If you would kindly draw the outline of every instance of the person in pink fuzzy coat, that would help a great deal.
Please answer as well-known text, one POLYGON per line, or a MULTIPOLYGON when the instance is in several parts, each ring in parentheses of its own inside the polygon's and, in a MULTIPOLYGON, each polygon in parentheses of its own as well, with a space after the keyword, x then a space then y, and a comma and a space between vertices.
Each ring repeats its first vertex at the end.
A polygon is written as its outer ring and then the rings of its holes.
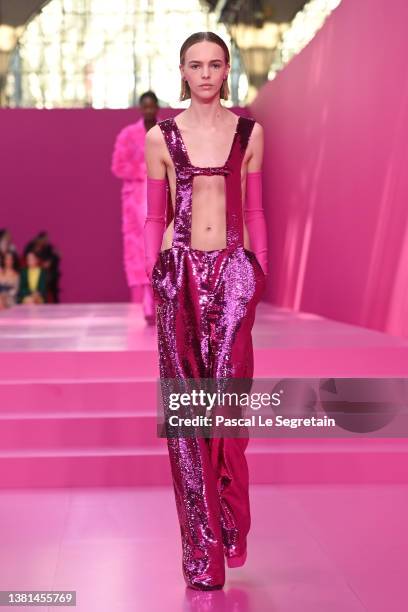
POLYGON ((123 128, 118 135, 116 139, 113 153, 111 169, 114 175, 123 180, 122 193, 122 225, 124 253, 124 265, 128 284, 133 302, 137 301, 140 285, 142 289, 142 300, 144 315, 148 324, 155 324, 155 310, 152 289, 144 268, 144 251, 143 228, 147 212, 146 166, 144 156, 144 149, 146 132, 156 124, 159 105, 157 97, 154 92, 149 90, 143 93, 138 100, 142 116, 137 122, 123 128))

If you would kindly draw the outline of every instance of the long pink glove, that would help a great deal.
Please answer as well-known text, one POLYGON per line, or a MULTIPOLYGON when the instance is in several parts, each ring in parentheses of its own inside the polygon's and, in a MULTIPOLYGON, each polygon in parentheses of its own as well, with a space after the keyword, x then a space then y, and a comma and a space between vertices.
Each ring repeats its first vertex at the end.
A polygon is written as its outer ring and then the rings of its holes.
POLYGON ((147 176, 147 213, 143 231, 145 252, 145 268, 147 276, 151 280, 152 270, 159 254, 163 237, 165 227, 166 197, 166 179, 154 179, 147 176))
POLYGON ((244 217, 250 240, 250 245, 251 249, 255 254, 258 261, 265 275, 268 275, 268 264, 267 229, 262 203, 262 171, 247 172, 246 197, 244 207, 244 217))

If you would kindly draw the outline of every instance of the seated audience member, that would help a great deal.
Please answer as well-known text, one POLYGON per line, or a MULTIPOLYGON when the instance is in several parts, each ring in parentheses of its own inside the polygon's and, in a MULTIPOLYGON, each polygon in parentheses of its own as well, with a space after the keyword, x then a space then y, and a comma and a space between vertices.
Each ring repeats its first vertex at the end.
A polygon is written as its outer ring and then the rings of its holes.
POLYGON ((19 286, 19 275, 18 271, 19 267, 18 257, 16 253, 12 251, 10 251, 0 255, 0 291, 3 307, 10 307, 16 303, 19 286))
POLYGON ((40 260, 40 264, 46 271, 47 296, 45 301, 55 303, 59 303, 59 289, 60 267, 60 256, 54 246, 50 243, 47 232, 41 230, 34 239, 29 242, 25 248, 24 255, 26 256, 28 252, 34 252, 40 260))
POLYGON ((26 266, 21 270, 20 279, 20 285, 18 295, 18 302, 26 304, 28 303, 39 304, 46 302, 46 272, 40 265, 39 259, 35 253, 29 252, 26 256, 26 266))
POLYGON ((12 240, 10 232, 5 228, 1 228, 0 231, 0 255, 4 255, 7 252, 11 251, 15 253, 17 253, 15 245, 12 242, 12 240))

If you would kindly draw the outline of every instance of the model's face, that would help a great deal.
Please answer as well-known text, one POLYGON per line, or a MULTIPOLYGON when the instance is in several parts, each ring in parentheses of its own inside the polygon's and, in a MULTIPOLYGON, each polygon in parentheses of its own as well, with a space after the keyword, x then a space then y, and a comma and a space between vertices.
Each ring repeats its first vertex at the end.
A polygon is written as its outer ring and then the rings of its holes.
POLYGON ((144 120, 152 122, 155 120, 158 111, 158 107, 154 100, 150 96, 143 99, 140 105, 140 110, 144 120))
POLYGON ((225 61, 223 49, 218 44, 207 41, 202 41, 191 46, 186 52, 184 66, 180 65, 181 73, 189 84, 192 96, 207 99, 216 96, 218 97, 223 81, 227 77, 229 70, 229 66, 225 61))
POLYGON ((12 268, 13 266, 13 257, 10 253, 6 253, 4 257, 4 267, 8 269, 12 268))

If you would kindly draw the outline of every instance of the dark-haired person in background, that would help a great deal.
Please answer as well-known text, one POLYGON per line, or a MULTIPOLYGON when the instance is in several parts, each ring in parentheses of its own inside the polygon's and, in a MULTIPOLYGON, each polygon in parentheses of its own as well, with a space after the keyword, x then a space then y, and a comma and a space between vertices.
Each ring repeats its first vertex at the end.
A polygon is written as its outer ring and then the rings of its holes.
POLYGON ((59 303, 59 289, 60 267, 60 256, 56 249, 49 241, 48 232, 42 231, 37 234, 34 239, 29 242, 25 248, 24 253, 25 257, 29 252, 33 252, 38 257, 40 265, 46 272, 46 301, 50 303, 59 303))
POLYGON ((26 304, 40 304, 46 302, 47 295, 46 276, 45 270, 41 267, 39 258, 37 256, 34 252, 28 252, 26 256, 26 266, 21 270, 20 281, 20 285, 18 295, 18 302, 26 304))
POLYGON ((133 303, 137 301, 142 286, 142 302, 144 315, 147 323, 151 325, 155 323, 155 312, 152 289, 145 271, 143 229, 147 211, 146 201, 147 195, 146 168, 144 154, 145 136, 147 131, 156 124, 159 106, 157 97, 153 91, 146 91, 138 98, 142 117, 135 123, 127 126, 121 130, 116 139, 112 159, 111 170, 114 175, 123 180, 122 194, 122 221, 124 264, 127 280, 133 303))

